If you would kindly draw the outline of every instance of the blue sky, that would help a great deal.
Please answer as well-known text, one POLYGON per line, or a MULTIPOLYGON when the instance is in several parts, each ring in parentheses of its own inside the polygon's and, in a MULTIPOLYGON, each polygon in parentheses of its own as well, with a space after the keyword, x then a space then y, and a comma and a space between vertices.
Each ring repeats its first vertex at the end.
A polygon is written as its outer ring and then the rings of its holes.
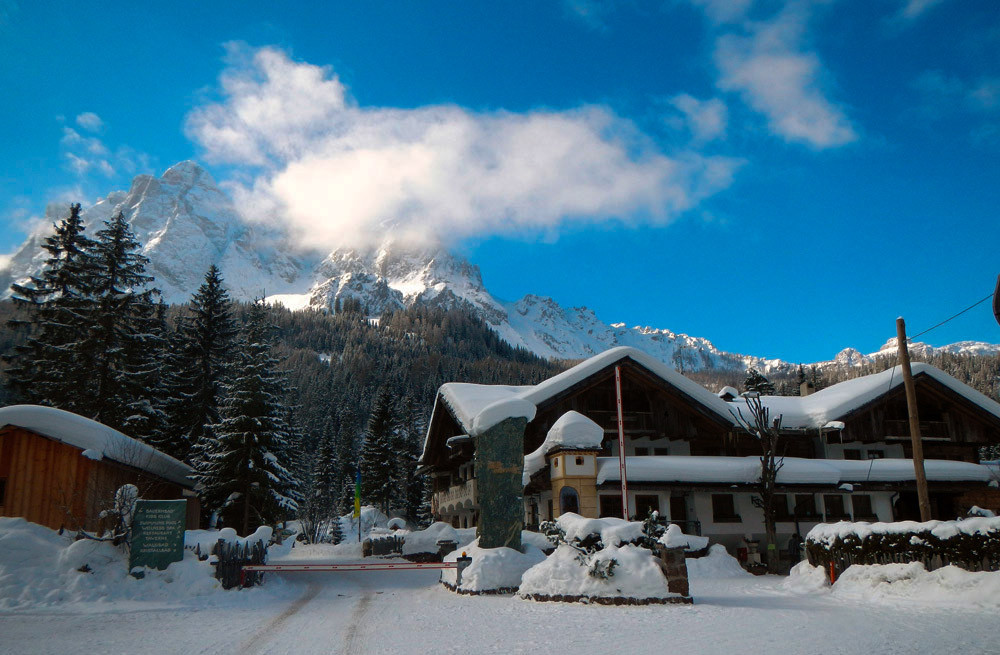
MULTIPOLYGON (((983 0, 881 0, 874 2, 767 2, 750 0, 485 2, 298 2, 293 11, 265 2, 213 3, 61 3, 0 1, 0 123, 4 146, 0 151, 0 252, 11 252, 50 200, 91 200, 190 157, 208 166, 252 219, 281 220, 323 244, 371 238, 391 218, 404 239, 434 233, 481 267, 487 288, 504 299, 531 293, 551 296, 564 306, 587 305, 605 322, 649 325, 708 338, 725 350, 805 362, 828 359, 844 346, 872 352, 894 333, 895 316, 904 315, 912 335, 990 294, 1000 270, 1000 3, 983 0)), ((985 303, 925 337, 935 346, 966 339, 1000 342, 1000 330, 985 303)))

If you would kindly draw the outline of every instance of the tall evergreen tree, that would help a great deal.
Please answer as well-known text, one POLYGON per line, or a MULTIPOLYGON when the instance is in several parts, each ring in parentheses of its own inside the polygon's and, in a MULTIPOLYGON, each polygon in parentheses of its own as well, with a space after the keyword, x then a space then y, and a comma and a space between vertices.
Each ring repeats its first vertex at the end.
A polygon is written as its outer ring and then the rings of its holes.
POLYGON ((426 429, 426 422, 415 399, 408 394, 400 409, 400 427, 396 446, 397 468, 397 498, 401 500, 397 505, 407 518, 416 522, 421 512, 421 506, 424 502, 424 478, 416 474, 417 462, 422 451, 423 439, 426 429))
POLYGON ((12 284, 13 302, 27 318, 11 320, 12 327, 29 328, 30 334, 8 359, 11 364, 7 371, 7 383, 14 396, 23 401, 53 406, 72 411, 80 411, 85 402, 80 393, 87 378, 87 372, 81 361, 80 343, 87 331, 90 316, 85 311, 91 291, 90 287, 93 259, 90 252, 95 243, 86 236, 79 203, 70 206, 70 215, 54 226, 54 233, 44 240, 41 247, 48 255, 42 271, 24 284, 12 284))
MULTIPOLYGON (((140 253, 140 245, 120 211, 97 232, 93 252, 93 264, 88 285, 91 295, 89 306, 83 309, 92 323, 85 339, 79 344, 91 382, 86 388, 87 416, 112 427, 127 431, 126 421, 136 410, 145 406, 156 391, 148 386, 157 351, 165 346, 152 328, 157 312, 153 297, 159 293, 148 286, 154 279, 144 272, 149 260, 140 253)), ((136 434, 140 439, 149 436, 136 434)))
POLYGON ((170 440, 159 445, 162 449, 180 459, 189 459, 192 447, 206 434, 206 426, 219 422, 219 406, 222 382, 228 367, 237 330, 232 303, 224 286, 220 270, 213 264, 205 274, 205 280, 191 299, 189 315, 181 319, 175 351, 171 358, 167 411, 170 428, 170 440))
POLYGON ((259 300, 250 307, 243 335, 238 346, 231 376, 223 386, 224 399, 220 407, 220 419, 202 439, 196 464, 206 508, 219 514, 227 524, 239 527, 243 534, 249 533, 252 521, 267 524, 282 520, 294 513, 301 498, 294 475, 288 468, 289 445, 291 432, 282 403, 288 386, 277 370, 278 360, 272 355, 266 309, 259 300))
POLYGON ((774 384, 768 381, 759 371, 754 368, 748 369, 744 383, 744 390, 747 392, 756 392, 762 395, 768 396, 775 395, 775 388, 774 384))
POLYGON ((388 386, 381 386, 366 428, 365 439, 361 452, 362 497, 365 501, 375 504, 382 512, 387 513, 392 499, 397 491, 397 480, 398 464, 396 454, 397 426, 391 394, 388 386))
POLYGON ((333 483, 338 492, 336 504, 337 512, 342 515, 352 511, 355 493, 355 473, 359 466, 359 454, 357 448, 358 432, 359 432, 357 420, 351 406, 343 405, 339 413, 336 444, 337 474, 333 483))

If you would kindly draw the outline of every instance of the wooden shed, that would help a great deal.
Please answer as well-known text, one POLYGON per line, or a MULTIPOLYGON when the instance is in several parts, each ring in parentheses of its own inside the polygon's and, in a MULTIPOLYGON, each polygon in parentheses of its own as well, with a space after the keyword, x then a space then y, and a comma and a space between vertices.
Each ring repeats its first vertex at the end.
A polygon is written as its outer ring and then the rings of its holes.
POLYGON ((184 499, 188 501, 188 529, 198 527, 199 507, 190 477, 192 470, 187 465, 147 445, 98 422, 56 408, 28 405, 0 407, 0 516, 20 517, 54 529, 95 530, 99 527, 101 512, 111 506, 115 491, 124 484, 137 486, 141 498, 158 500, 184 499))

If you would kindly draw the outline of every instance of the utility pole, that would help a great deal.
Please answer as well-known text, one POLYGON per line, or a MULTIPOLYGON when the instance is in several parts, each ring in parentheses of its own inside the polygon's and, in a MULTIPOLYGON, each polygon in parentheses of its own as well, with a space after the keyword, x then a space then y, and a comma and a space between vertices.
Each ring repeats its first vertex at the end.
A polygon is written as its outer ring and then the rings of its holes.
POLYGON ((896 319, 898 359, 902 372, 907 402, 912 448, 912 456, 915 473, 921 521, 926 522, 931 520, 930 504, 924 465, 916 393, 911 370, 905 326, 903 316, 896 319))

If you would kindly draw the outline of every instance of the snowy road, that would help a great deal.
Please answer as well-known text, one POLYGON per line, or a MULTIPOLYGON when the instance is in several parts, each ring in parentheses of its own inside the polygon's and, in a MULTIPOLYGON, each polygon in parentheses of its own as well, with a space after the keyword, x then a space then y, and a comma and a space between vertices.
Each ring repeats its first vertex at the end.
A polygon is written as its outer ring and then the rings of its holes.
POLYGON ((510 597, 471 597, 452 594, 436 583, 438 571, 289 573, 279 580, 273 573, 265 586, 248 592, 222 593, 172 604, 148 605, 142 603, 82 604, 55 611, 0 612, 0 653, 168 653, 226 655, 341 653, 433 653, 437 655, 480 653, 540 653, 554 648, 577 653, 623 652, 726 653, 809 653, 813 655, 923 653, 971 655, 1000 652, 1000 634, 994 610, 947 609, 845 601, 827 595, 799 597, 782 589, 778 578, 693 579, 694 606, 613 607, 533 603, 510 597))

